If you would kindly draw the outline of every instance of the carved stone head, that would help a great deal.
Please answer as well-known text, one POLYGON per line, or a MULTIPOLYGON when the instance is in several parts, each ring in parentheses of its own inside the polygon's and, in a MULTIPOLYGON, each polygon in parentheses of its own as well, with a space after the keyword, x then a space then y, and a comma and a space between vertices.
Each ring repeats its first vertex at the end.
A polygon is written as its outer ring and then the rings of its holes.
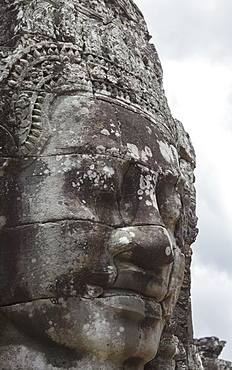
POLYGON ((181 124, 173 119, 163 94, 160 64, 154 47, 148 42, 149 38, 141 13, 131 1, 98 1, 91 5, 88 1, 69 1, 66 5, 58 2, 56 6, 46 1, 32 1, 28 4, 16 3, 15 11, 22 11, 25 21, 17 25, 23 34, 13 54, 3 59, 1 118, 1 188, 0 217, 2 229, 1 236, 0 300, 3 331, 3 356, 7 361, 20 351, 20 362, 25 352, 32 369, 37 369, 35 357, 42 368, 140 369, 156 355, 162 331, 175 306, 182 283, 185 266, 185 254, 196 235, 195 198, 193 173, 195 158, 191 143, 181 124))

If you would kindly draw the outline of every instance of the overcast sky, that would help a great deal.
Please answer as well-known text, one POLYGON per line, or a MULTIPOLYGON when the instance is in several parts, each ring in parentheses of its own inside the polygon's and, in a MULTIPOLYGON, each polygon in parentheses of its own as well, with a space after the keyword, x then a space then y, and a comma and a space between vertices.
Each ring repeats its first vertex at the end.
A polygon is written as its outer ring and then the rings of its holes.
POLYGON ((197 241, 193 246, 194 251, 192 275, 192 297, 195 333, 195 337, 216 336, 228 342, 220 357, 226 360, 232 360, 232 203, 232 66, 232 0, 134 0, 144 14, 151 35, 160 57, 164 72, 164 86, 167 98, 174 117, 182 121, 193 142, 197 156, 197 201, 200 232, 197 241))

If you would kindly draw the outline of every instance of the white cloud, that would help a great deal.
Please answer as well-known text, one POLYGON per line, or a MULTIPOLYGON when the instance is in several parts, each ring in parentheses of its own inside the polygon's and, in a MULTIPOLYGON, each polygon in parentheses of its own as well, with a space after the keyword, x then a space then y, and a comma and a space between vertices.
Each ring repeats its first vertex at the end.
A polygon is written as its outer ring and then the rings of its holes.
POLYGON ((136 0, 135 2, 143 12, 148 23, 150 32, 154 38, 153 40, 161 54, 162 58, 177 59, 182 59, 188 56, 198 56, 203 54, 221 61, 224 61, 231 57, 231 36, 232 26, 231 22, 232 2, 229 0, 174 0, 136 0))

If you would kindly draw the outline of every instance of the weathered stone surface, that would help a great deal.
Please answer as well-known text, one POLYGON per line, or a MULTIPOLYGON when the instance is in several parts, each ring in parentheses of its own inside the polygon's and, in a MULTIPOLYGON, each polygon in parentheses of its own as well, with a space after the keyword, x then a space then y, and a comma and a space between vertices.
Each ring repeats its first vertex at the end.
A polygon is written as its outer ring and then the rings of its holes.
POLYGON ((220 341, 219 338, 213 336, 211 337, 206 337, 198 339, 195 339, 194 342, 197 348, 199 354, 201 358, 205 369, 214 370, 228 370, 232 369, 232 364, 231 362, 218 359, 218 357, 221 353, 226 343, 225 341, 220 341))
POLYGON ((76 0, 64 1, 32 0, 4 1, 0 5, 2 25, 0 29, 0 135, 0 222, 1 226, 0 247, 0 354, 6 370, 21 369, 100 369, 104 370, 135 369, 200 369, 201 364, 193 342, 190 296, 190 277, 191 245, 197 234, 196 224, 194 179, 195 155, 191 142, 181 123, 172 117, 162 88, 162 69, 156 50, 152 44, 142 15, 132 0, 76 0))
POLYGON ((216 359, 221 353, 226 343, 225 341, 220 341, 219 338, 212 336, 214 337, 206 337, 198 339, 195 339, 195 344, 197 347, 198 351, 201 355, 203 357, 216 359))

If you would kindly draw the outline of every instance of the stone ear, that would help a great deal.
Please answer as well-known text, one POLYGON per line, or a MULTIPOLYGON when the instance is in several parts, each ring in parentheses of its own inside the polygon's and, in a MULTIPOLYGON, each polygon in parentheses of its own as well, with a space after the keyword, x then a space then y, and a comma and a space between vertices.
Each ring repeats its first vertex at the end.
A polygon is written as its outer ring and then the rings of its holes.
POLYGON ((0 125, 0 156, 8 156, 12 154, 16 149, 16 143, 14 138, 12 134, 7 128, 2 125, 0 125))
POLYGON ((0 125, 0 177, 4 175, 6 169, 10 161, 10 158, 12 155, 16 150, 16 144, 15 140, 13 136, 8 129, 7 130, 4 126, 0 125))

